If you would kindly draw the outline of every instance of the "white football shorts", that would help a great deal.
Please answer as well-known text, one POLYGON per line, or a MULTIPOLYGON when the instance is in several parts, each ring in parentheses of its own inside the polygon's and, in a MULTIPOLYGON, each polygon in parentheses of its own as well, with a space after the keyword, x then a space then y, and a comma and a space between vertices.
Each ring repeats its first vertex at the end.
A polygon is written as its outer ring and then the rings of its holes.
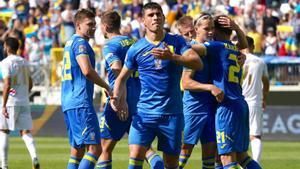
POLYGON ((262 135, 263 119, 263 114, 262 107, 258 106, 249 106, 249 119, 250 131, 250 135, 256 136, 260 136, 262 135))
POLYGON ((5 118, 1 111, 0 120, 0 129, 11 130, 9 131, 20 130, 31 130, 32 128, 32 120, 30 106, 7 106, 7 110, 9 114, 9 118, 5 118))

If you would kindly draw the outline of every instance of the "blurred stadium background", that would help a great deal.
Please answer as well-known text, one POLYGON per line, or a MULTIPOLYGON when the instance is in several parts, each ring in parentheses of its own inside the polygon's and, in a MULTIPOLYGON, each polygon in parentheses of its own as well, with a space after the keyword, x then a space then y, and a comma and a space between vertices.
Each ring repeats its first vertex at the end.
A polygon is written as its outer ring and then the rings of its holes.
MULTIPOLYGON (((30 62, 34 86, 30 96, 34 126, 33 132, 37 140, 38 152, 40 156, 42 168, 47 169, 59 169, 64 168, 67 162, 69 151, 63 117, 60 107, 60 83, 61 65, 64 42, 74 33, 73 16, 77 8, 89 8, 95 11, 97 24, 99 24, 101 14, 104 9, 118 10, 122 16, 122 34, 131 36, 137 39, 143 36, 144 29, 141 23, 141 6, 148 0, 50 0, 0 0, 0 60, 3 60, 3 40, 8 36, 17 37, 22 45, 19 54, 25 57, 30 62)), ((300 168, 300 84, 300 7, 299 0, 177 0, 154 0, 162 5, 166 19, 165 29, 176 34, 176 20, 185 14, 196 18, 200 11, 207 11, 215 14, 224 13, 230 15, 243 29, 248 35, 254 38, 257 47, 255 52, 264 59, 267 64, 270 77, 271 89, 268 99, 268 106, 264 115, 264 148, 262 160, 263 167, 268 169, 291 168, 300 168)), ((30 168, 31 164, 24 145, 19 138, 15 137, 11 141, 9 160, 11 169, 30 168)), ((105 40, 98 25, 95 36, 90 42, 94 49, 97 56, 96 70, 104 79, 106 76, 103 61, 101 54, 101 48, 105 40)), ((121 169, 127 168, 128 156, 127 144, 126 139, 118 145, 114 158, 114 168, 121 169)), ((96 88, 94 96, 95 106, 99 116, 105 99, 100 88, 96 88)), ((200 151, 198 147, 187 167, 191 169, 200 168, 200 151)), ((0 82, 0 92, 2 95, 2 82, 0 82)), ((16 136, 17 132, 13 132, 11 136, 16 136)))

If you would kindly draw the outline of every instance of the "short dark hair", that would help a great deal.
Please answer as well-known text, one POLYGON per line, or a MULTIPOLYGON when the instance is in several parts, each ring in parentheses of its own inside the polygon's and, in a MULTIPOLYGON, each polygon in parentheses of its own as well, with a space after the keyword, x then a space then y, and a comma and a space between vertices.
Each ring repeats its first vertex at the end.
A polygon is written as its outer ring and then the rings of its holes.
POLYGON ((88 9, 80 9, 80 11, 79 9, 75 15, 74 19, 74 23, 79 22, 77 21, 81 21, 85 18, 94 18, 95 16, 94 12, 88 9))
POLYGON ((178 27, 184 26, 190 24, 193 26, 193 18, 190 16, 184 16, 180 18, 177 22, 177 27, 178 27))
POLYGON ((19 43, 18 39, 17 39, 13 37, 8 37, 4 40, 4 44, 8 46, 11 51, 11 52, 16 53, 18 51, 19 47, 19 43))
POLYGON ((252 37, 248 36, 246 36, 246 37, 248 44, 249 48, 251 46, 254 46, 254 39, 252 37))
POLYGON ((121 18, 119 14, 115 11, 107 11, 103 13, 101 17, 101 23, 103 23, 107 25, 108 29, 107 31, 110 32, 114 32, 119 30, 121 25, 121 18))
POLYGON ((151 9, 157 9, 161 11, 163 14, 163 11, 161 7, 158 3, 152 2, 148 2, 150 3, 145 4, 142 9, 142 16, 144 16, 146 10, 151 9))
POLYGON ((228 17, 225 15, 219 15, 215 17, 214 20, 215 29, 220 31, 226 34, 227 35, 231 35, 232 34, 232 30, 231 29, 222 27, 222 26, 218 21, 220 17, 228 17))

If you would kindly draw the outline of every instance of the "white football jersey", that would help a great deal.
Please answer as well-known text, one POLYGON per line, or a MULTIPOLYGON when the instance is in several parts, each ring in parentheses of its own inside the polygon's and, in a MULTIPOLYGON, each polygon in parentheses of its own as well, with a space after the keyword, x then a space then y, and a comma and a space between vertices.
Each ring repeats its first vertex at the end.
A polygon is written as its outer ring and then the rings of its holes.
POLYGON ((242 86, 243 90, 243 94, 249 106, 257 106, 261 107, 262 105, 262 101, 263 93, 262 88, 263 90, 262 81, 262 77, 266 76, 267 78, 268 76, 268 72, 267 67, 263 60, 260 58, 252 54, 246 54, 246 60, 244 66, 244 78, 242 86))
POLYGON ((19 56, 15 55, 10 55, 4 59, 1 64, 1 68, 3 77, 3 79, 9 77, 10 77, 10 81, 11 87, 9 91, 8 101, 7 102, 6 106, 24 106, 29 105, 29 76, 30 78, 29 66, 28 62, 23 58, 19 56))

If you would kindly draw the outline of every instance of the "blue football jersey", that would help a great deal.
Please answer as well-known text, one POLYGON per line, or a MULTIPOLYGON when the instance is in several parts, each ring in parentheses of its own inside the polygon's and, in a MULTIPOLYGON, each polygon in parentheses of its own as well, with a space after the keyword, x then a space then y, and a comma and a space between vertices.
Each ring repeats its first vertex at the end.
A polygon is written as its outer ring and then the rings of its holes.
POLYGON ((159 42, 152 42, 146 38, 142 38, 137 42, 128 50, 127 55, 125 62, 126 67, 131 70, 138 70, 141 83, 141 92, 139 100, 137 107, 140 114, 157 115, 163 115, 182 114, 182 104, 180 86, 180 81, 182 70, 182 66, 176 65, 174 61, 157 59, 150 53, 153 48, 162 48, 166 45, 170 48, 171 52, 182 55, 186 51, 192 47, 185 42, 182 36, 167 34, 166 32, 164 39, 159 42))
MULTIPOLYGON (((113 89, 116 78, 110 66, 113 62, 118 61, 120 61, 123 66, 126 55, 126 54, 130 46, 135 43, 135 40, 130 38, 126 36, 115 36, 107 42, 104 46, 102 50, 102 53, 105 59, 105 67, 108 73, 108 79, 111 89, 113 89)), ((139 75, 137 71, 134 71, 131 77, 128 79, 127 84, 127 102, 129 107, 129 111, 132 115, 136 113, 136 107, 140 93, 140 84, 139 75)))
POLYGON ((205 45, 207 49, 207 56, 209 60, 210 64, 210 74, 213 81, 214 85, 223 90, 224 94, 224 101, 244 99, 241 86, 242 70, 238 62, 237 58, 240 54, 237 47, 229 41, 219 42, 221 41, 213 41, 211 42, 206 42, 205 45))
MULTIPOLYGON (((191 114, 209 113, 212 111, 212 107, 215 103, 215 99, 210 92, 205 91, 201 92, 195 92, 186 90, 184 91, 183 100, 183 105, 184 111, 183 111, 185 115, 191 114)), ((212 83, 209 77, 209 70, 208 57, 203 57, 202 60, 204 66, 202 70, 198 71, 195 71, 193 78, 196 81, 205 84, 212 83)), ((190 43, 191 45, 195 44, 199 44, 197 41, 193 40, 190 43)), ((188 70, 190 69, 186 68, 184 68, 188 70)))
POLYGON ((105 67, 108 73, 108 79, 111 89, 113 89, 116 77, 115 76, 110 66, 113 62, 120 61, 122 64, 123 65, 127 51, 131 45, 136 41, 126 36, 115 36, 107 42, 104 46, 102 50, 102 55, 104 56, 105 60, 105 67))
POLYGON ((94 83, 90 81, 84 76, 76 59, 78 57, 88 57, 93 68, 95 67, 95 54, 93 50, 87 41, 78 35, 74 34, 71 38, 66 44, 64 50, 63 59, 62 82, 61 92, 62 110, 65 111, 69 109, 84 107, 88 107, 93 106, 93 99, 94 83))

